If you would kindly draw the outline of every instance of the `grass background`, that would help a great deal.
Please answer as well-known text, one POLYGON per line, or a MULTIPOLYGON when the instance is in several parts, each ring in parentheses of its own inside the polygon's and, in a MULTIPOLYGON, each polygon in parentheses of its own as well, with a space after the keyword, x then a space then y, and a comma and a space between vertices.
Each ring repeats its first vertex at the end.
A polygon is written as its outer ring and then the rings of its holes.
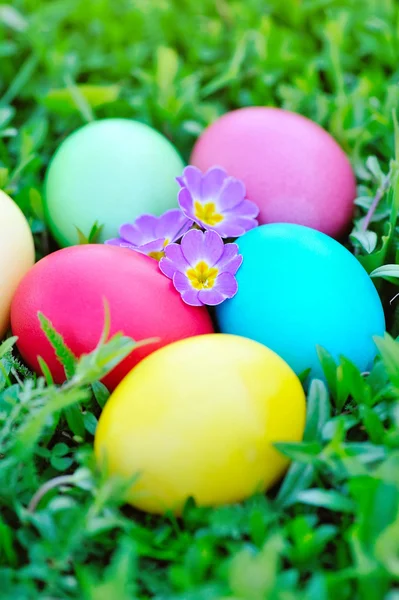
MULTIPOLYGON (((331 599, 399 600, 399 344, 390 337, 378 340, 379 356, 370 375, 364 377, 344 358, 338 366, 320 349, 328 387, 316 380, 308 392, 308 424, 303 443, 279 446, 294 462, 283 484, 267 496, 255 497, 243 504, 210 510, 197 508, 189 501, 183 519, 146 517, 122 506, 123 485, 95 471, 92 454, 93 432, 107 392, 96 380, 131 348, 131 341, 119 337, 102 346, 76 365, 48 323, 42 322, 66 366, 70 380, 58 389, 49 378, 37 380, 18 360, 11 337, 0 348, 0 597, 16 600, 43 599, 124 600, 142 598, 198 600, 331 599)), ((394 0, 119 0, 16 0, 0 7, 0 184, 20 205, 31 223, 39 258, 54 248, 43 221, 42 198, 43 176, 50 157, 65 136, 91 119, 113 116, 141 119, 167 135, 187 160, 194 141, 206 125, 231 108, 250 105, 276 105, 305 114, 329 130, 351 157, 358 180, 357 214, 348 244, 369 271, 379 269, 375 280, 384 302, 390 334, 397 336, 396 294, 397 266, 397 239, 399 133, 393 127, 399 99, 399 4, 394 0), (364 217, 377 194, 382 199, 368 226, 364 217)))

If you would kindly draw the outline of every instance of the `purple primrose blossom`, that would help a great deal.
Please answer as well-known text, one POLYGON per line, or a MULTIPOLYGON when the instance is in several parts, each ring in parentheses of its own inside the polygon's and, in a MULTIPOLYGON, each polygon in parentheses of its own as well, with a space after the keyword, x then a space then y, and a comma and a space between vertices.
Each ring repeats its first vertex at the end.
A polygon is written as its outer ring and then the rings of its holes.
POLYGON ((161 258, 159 265, 161 271, 173 281, 174 286, 181 296, 185 303, 193 306, 210 305, 218 305, 226 299, 231 298, 237 293, 238 287, 235 275, 242 262, 242 256, 238 254, 238 246, 233 243, 224 244, 219 234, 214 231, 208 231, 204 232, 194 229, 187 232, 183 237, 180 244, 172 243, 165 248, 165 257, 161 258))
POLYGON ((176 179, 181 187, 178 197, 179 205, 186 217, 194 221, 203 229, 215 231, 223 238, 240 236, 258 225, 256 218, 259 212, 257 205, 246 198, 246 191, 243 182, 233 177, 228 176, 222 168, 216 167, 211 168, 204 174, 197 168, 193 166, 187 166, 184 170, 182 176, 176 179))
POLYGON ((159 217, 147 214, 141 216, 132 224, 124 224, 120 227, 119 232, 120 237, 108 240, 104 243, 129 248, 158 260, 164 256, 164 250, 167 245, 178 240, 181 236, 189 230, 193 222, 184 215, 180 209, 171 209, 159 217))

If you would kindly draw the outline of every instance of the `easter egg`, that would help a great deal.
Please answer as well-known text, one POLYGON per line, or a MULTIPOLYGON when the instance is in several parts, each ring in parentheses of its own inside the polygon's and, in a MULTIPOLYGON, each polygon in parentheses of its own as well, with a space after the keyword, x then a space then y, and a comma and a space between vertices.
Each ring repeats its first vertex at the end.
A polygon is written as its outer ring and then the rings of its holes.
POLYGON ((22 212, 13 200, 6 194, 0 190, 0 339, 4 335, 9 324, 11 303, 14 293, 21 279, 34 263, 35 257, 34 243, 32 234, 29 226, 22 212))
POLYGON ((99 237, 100 241, 116 237, 122 223, 132 222, 143 213, 158 215, 177 205, 178 186, 174 178, 181 174, 184 165, 177 152, 168 140, 155 130, 142 123, 125 119, 105 119, 88 124, 72 134, 63 141, 50 164, 45 181, 45 208, 47 221, 53 235, 62 247, 78 243, 78 229, 87 237, 95 222, 103 226, 99 237))
POLYGON ((45 360, 56 382, 61 383, 65 378, 64 371, 41 328, 37 315, 40 310, 63 337, 67 345, 77 357, 90 352, 97 346, 104 326, 104 300, 108 303, 111 324, 110 335, 120 332, 138 341, 156 338, 150 344, 134 349, 132 353, 106 376, 104 383, 112 390, 138 361, 160 347, 186 337, 208 333, 214 330, 205 307, 192 307, 185 304, 171 282, 159 271, 157 261, 128 249, 104 245, 83 245, 60 250, 40 260, 28 273, 19 285, 12 304, 12 331, 18 338, 18 348, 23 358, 31 368, 39 372, 38 355, 45 360))
POLYGON ((298 114, 276 108, 250 107, 233 111, 224 115, 206 129, 195 145, 190 162, 204 171, 215 165, 223 167, 229 174, 244 181, 248 198, 260 206, 259 220, 260 224, 278 222, 297 223, 317 229, 335 238, 346 232, 351 220, 356 192, 355 178, 350 164, 344 152, 332 137, 317 124, 298 114))
POLYGON ((237 241, 244 261, 237 274, 238 290, 236 296, 220 305, 216 310, 217 321, 222 332, 242 335, 261 342, 279 354, 298 374, 311 367, 313 376, 321 376, 322 372, 316 350, 317 345, 324 347, 336 360, 341 354, 352 361, 362 372, 370 367, 376 352, 373 336, 382 335, 385 329, 384 313, 379 297, 372 281, 357 259, 343 246, 333 239, 320 232, 303 226, 291 224, 271 224, 261 226, 247 233, 237 241))
POLYGON ((193 497, 199 506, 212 506, 240 501, 257 492, 264 491, 278 480, 287 466, 287 459, 272 446, 277 441, 301 441, 305 422, 305 397, 299 380, 285 362, 271 350, 251 340, 237 336, 211 334, 180 341, 158 350, 135 367, 112 394, 101 415, 95 437, 95 452, 99 463, 104 465, 108 473, 132 480, 137 475, 127 494, 127 501, 137 508, 156 513, 172 510, 179 513, 188 497, 193 497))

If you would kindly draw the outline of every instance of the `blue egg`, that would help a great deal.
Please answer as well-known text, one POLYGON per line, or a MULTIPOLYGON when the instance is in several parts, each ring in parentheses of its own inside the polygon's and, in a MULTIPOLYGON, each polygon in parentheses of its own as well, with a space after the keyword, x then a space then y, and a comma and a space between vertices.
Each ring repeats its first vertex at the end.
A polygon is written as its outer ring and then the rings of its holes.
POLYGON ((357 259, 343 246, 333 239, 322 233, 304 226, 292 224, 267 224, 252 230, 237 240, 244 261, 237 274, 238 291, 235 297, 222 303, 215 311, 221 332, 244 336, 260 342, 276 352, 299 374, 309 368, 313 377, 320 377, 322 372, 316 351, 316 345, 322 346, 337 359, 342 355, 350 359, 363 372, 371 366, 376 352, 373 336, 383 334, 385 330, 384 313, 380 299, 372 281, 357 259))

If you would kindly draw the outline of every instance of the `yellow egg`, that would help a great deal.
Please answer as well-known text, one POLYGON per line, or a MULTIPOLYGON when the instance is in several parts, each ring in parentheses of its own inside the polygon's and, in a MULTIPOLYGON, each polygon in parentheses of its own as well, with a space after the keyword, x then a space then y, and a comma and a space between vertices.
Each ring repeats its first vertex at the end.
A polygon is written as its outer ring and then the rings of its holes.
POLYGON ((95 439, 96 458, 109 474, 129 478, 137 476, 125 499, 137 508, 159 514, 169 509, 179 514, 186 499, 193 495, 198 505, 211 506, 240 501, 259 491, 264 491, 280 478, 289 463, 273 446, 274 441, 301 441, 305 422, 305 396, 299 380, 291 369, 278 355, 259 343, 235 335, 209 334, 176 342, 157 351, 138 364, 119 385, 110 398, 100 418, 95 439))
POLYGON ((22 212, 12 199, 0 189, 0 339, 4 335, 9 323, 11 302, 15 291, 19 283, 22 278, 34 263, 35 258, 33 237, 29 226, 22 212))

